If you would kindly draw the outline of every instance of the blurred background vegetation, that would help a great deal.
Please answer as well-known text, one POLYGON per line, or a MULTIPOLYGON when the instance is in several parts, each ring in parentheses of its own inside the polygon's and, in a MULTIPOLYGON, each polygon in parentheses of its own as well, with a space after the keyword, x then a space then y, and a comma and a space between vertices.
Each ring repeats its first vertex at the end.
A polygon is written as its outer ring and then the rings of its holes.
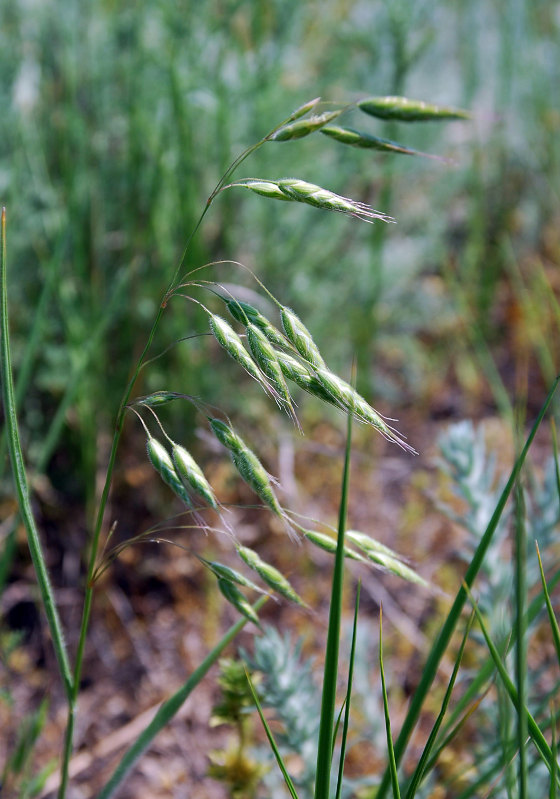
MULTIPOLYGON (((382 410, 398 418, 412 445, 424 444, 438 421, 512 414, 512 407, 537 408, 558 369, 560 222, 560 51, 560 6, 551 0, 394 1, 362 0, 126 0, 2 0, 0 10, 0 200, 7 206, 11 321, 24 445, 40 502, 48 543, 66 553, 54 557, 55 583, 65 586, 76 573, 119 398, 164 290, 208 195, 232 159, 304 102, 316 96, 339 103, 370 95, 397 94, 470 109, 473 121, 412 126, 371 123, 371 132, 449 159, 451 163, 353 151, 317 134, 296 144, 269 143, 243 166, 242 176, 270 178, 298 177, 363 201, 397 218, 397 226, 365 225, 312 209, 277 204, 235 189, 221 194, 193 244, 186 265, 192 268, 221 258, 241 261, 306 322, 332 368, 347 377, 356 356, 361 390, 382 410)), ((178 343, 145 372, 136 393, 165 389, 195 394, 254 425, 261 449, 277 445, 278 413, 249 379, 240 384, 234 369, 206 337, 178 343)), ((158 513, 165 500, 138 495, 138 484, 153 486, 133 470, 144 458, 141 430, 125 438, 114 512, 132 535, 143 517, 158 513)), ((208 330, 204 315, 193 305, 173 302, 154 349, 159 353, 182 337, 208 330)), ((26 558, 24 545, 9 524, 3 526, 1 586, 26 558)), ((175 439, 188 443, 197 426, 193 413, 183 406, 165 412, 175 439)), ((242 271, 220 265, 206 276, 246 286, 248 299, 257 287, 242 271)), ((10 519, 15 507, 2 443, 2 516, 10 519)), ((311 427, 325 411, 310 400, 300 403, 303 417, 311 427)), ((315 465, 308 476, 312 491, 324 482, 315 465)))

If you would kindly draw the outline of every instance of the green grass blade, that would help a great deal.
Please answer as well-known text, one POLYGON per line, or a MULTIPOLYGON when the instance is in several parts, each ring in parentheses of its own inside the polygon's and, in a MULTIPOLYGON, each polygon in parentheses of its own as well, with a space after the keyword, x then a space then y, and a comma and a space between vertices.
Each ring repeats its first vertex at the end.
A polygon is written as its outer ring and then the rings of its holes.
POLYGON ((434 747, 448 707, 456 680, 466 644, 474 619, 474 611, 469 619, 447 688, 442 704, 441 709, 431 731, 419 761, 411 779, 408 788, 405 799, 412 799, 414 796, 418 787, 426 772, 429 763, 433 768, 434 763, 433 758, 430 762, 430 757, 434 747))
POLYGON ((552 731, 551 746, 553 757, 553 766, 551 776, 549 795, 549 799, 557 799, 558 765, 557 756, 558 752, 556 726, 556 721, 554 717, 554 713, 551 713, 551 720, 552 722, 551 727, 552 731))
POLYGON ((16 488, 21 516, 26 530, 28 543, 33 564, 51 634, 56 657, 67 697, 71 698, 73 690, 73 681, 62 628, 40 541, 31 506, 30 495, 20 441, 11 365, 7 295, 7 273, 5 209, 2 209, 0 240, 0 278, 1 314, 0 363, 5 422, 13 476, 16 488))
POLYGON ((389 766, 393 796, 394 799, 400 799, 400 792, 398 780, 397 767, 391 731, 391 726, 383 662, 382 637, 382 607, 380 607, 379 624, 379 662, 382 686, 382 691, 386 731, 389 766))
POLYGON ((314 799, 329 799, 330 779, 333 745, 333 734, 340 634, 344 564, 344 537, 346 526, 350 464, 352 420, 352 414, 348 413, 348 418, 346 447, 339 516, 337 549, 335 555, 324 673, 323 683, 315 791, 314 799))
POLYGON ((553 639, 559 665, 560 665, 560 629, 557 622, 552 605, 548 588, 545 577, 538 543, 536 543, 536 547, 541 579, 545 601, 547 608, 553 639))
POLYGON ((282 773, 283 777, 292 799, 298 799, 296 791, 283 760, 276 743, 271 730, 264 716, 260 702, 252 681, 246 669, 246 674, 250 689, 258 712, 267 736, 270 745, 272 749, 279 767, 282 773))
MULTIPOLYGON (((499 676, 506 691, 514 707, 519 708, 519 700, 517 690, 507 671, 496 647, 490 637, 481 614, 475 601, 471 595, 470 599, 476 614, 480 627, 497 669, 499 676)), ((526 706, 521 708, 521 712, 525 714, 527 720, 528 732, 551 774, 558 767, 553 765, 552 751, 540 728, 526 706)), ((470 591, 466 588, 467 592, 470 596, 470 591)))
MULTIPOLYGON (((439 635, 431 650, 423 670, 421 679, 416 690, 395 745, 395 755, 397 763, 401 761, 409 739, 419 716, 423 704, 434 679, 440 662, 446 650, 459 619, 467 597, 466 588, 462 586, 459 590, 439 635)), ((522 450, 513 467, 509 478, 503 490, 495 510, 475 552, 464 579, 464 583, 470 587, 473 583, 481 566, 506 504, 538 429, 550 405, 560 379, 557 377, 533 425, 522 450)), ((390 775, 387 769, 379 786, 376 799, 384 799, 389 785, 390 775)))
POLYGON ((342 787, 342 782, 349 724, 351 697, 354 667, 357 632, 358 613, 361 589, 361 583, 358 582, 356 594, 352 636, 347 689, 341 746, 339 768, 336 792, 336 799, 340 799, 342 787))
MULTIPOLYGON (((162 704, 155 716, 124 755, 110 778, 98 795, 97 799, 108 799, 113 796, 136 762, 148 748, 155 737, 161 730, 173 717, 220 656, 225 648, 237 635, 247 623, 247 619, 242 618, 232 626, 183 685, 167 700, 162 704)), ((267 598, 262 596, 253 606, 256 612, 260 609, 267 598)))
POLYGON ((516 644, 516 675, 518 702, 517 709, 517 745, 519 750, 518 793, 519 799, 527 799, 527 777, 528 773, 527 752, 525 744, 528 736, 527 721, 525 710, 527 703, 527 629, 526 612, 527 590, 527 537, 525 521, 525 505, 522 487, 517 483, 515 491, 515 569, 515 623, 517 639, 516 644))

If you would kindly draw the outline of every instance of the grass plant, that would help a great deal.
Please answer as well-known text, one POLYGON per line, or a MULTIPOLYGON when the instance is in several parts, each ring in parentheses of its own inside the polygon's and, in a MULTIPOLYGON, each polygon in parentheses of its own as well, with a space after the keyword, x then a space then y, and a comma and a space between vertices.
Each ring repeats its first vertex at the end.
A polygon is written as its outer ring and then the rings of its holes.
MULTIPOLYGON (((439 191, 459 220, 453 236, 467 239, 461 252, 436 213, 416 237, 424 267, 433 257, 425 243, 435 230, 448 256, 438 283, 445 300, 430 305, 430 293, 403 280, 392 245, 392 200, 409 181, 408 163, 429 153, 434 121, 465 118, 459 109, 401 98, 421 61, 432 67, 430 15, 424 3, 409 14, 405 3, 393 3, 374 21, 384 37, 375 58, 388 94, 339 103, 306 102, 261 139, 256 132, 278 107, 279 64, 308 17, 305 4, 259 6, 253 18, 240 5, 232 28, 235 47, 206 52, 205 16, 167 2, 124 12, 116 28, 93 24, 94 7, 57 8, 54 49, 43 25, 24 36, 16 0, 7 0, 0 13, 9 35, 0 57, 2 69, 21 51, 19 91, 1 123, 3 164, 16 132, 24 143, 7 194, 16 265, 32 256, 45 265, 46 280, 30 288, 36 314, 24 345, 24 269, 14 282, 8 327, 6 213, 1 213, 2 383, 6 433, 0 447, 9 449, 18 503, 68 708, 58 790, 60 799, 68 796, 75 727, 94 597, 99 581, 126 547, 146 540, 169 541, 173 524, 223 536, 238 568, 193 552, 240 618, 126 751, 98 796, 109 798, 244 625, 261 626, 259 593, 306 605, 279 568, 243 542, 235 520, 190 450, 189 435, 197 419, 259 504, 287 534, 283 546, 297 548, 301 539, 334 555, 329 625, 317 725, 307 729, 273 697, 274 674, 264 689, 250 677, 251 694, 291 797, 420 796, 445 787, 455 797, 557 795, 558 784, 555 690, 540 692, 529 659, 531 641, 545 628, 560 659, 552 592, 560 579, 553 543, 559 521, 558 453, 554 449, 542 484, 527 465, 528 453, 554 399, 558 305, 547 271, 553 244, 514 215, 531 194, 545 222, 557 212, 558 143, 548 97, 555 87, 551 71, 529 60, 520 33, 533 43, 550 38, 556 24, 545 2, 532 15, 527 2, 517 3, 492 50, 496 68, 489 89, 502 116, 475 152, 475 168, 468 174, 458 169, 439 191), (379 645, 381 739, 375 744, 387 759, 385 774, 366 774, 361 782, 345 777, 344 766, 352 740, 352 697, 359 622, 356 598, 348 679, 339 686, 343 580, 348 562, 372 565, 429 588, 403 557, 363 533, 347 529, 351 425, 367 425, 409 453, 413 447, 368 401, 372 384, 388 397, 395 387, 383 380, 383 365, 402 346, 404 379, 413 382, 444 306, 465 331, 458 385, 483 375, 496 404, 512 428, 524 413, 534 422, 503 487, 481 441, 464 426, 442 442, 442 462, 466 511, 444 508, 469 535, 463 579, 440 631, 428 647, 418 685, 396 736, 388 658, 379 645), (316 530, 283 505, 283 496, 240 416, 241 397, 257 394, 297 427, 302 426, 298 390, 347 416, 348 435, 337 531, 316 530), (69 653, 34 514, 30 485, 54 461, 70 413, 77 432, 76 479, 90 533, 86 548, 83 611, 75 652, 69 653), (179 520, 157 524, 126 541, 113 536, 109 502, 124 433, 137 429, 146 437, 147 455, 179 520), (475 774, 448 782, 439 765, 473 717, 493 732, 491 745, 477 749, 475 774), (498 331, 492 311, 505 286, 517 333, 528 331, 531 345, 514 347, 515 403, 511 397, 512 378, 494 355, 498 331), (439 712, 412 771, 404 770, 408 749, 444 657, 453 664, 439 712), (354 168, 373 151, 386 159, 377 179, 378 211, 370 205, 369 177, 340 185, 341 166, 354 168), (329 347, 330 324, 348 288, 359 288, 359 306, 348 331, 329 347), (327 365, 343 361, 356 349, 358 390, 327 365), (518 255, 532 235, 542 237, 536 275, 518 255), (328 150, 329 154, 321 178, 309 173, 310 154, 328 150), (221 408, 227 366, 244 389, 229 394, 227 407, 221 408), (540 411, 529 390, 531 377, 551 391, 540 411), (61 98, 82 112, 46 123, 61 98), (211 260, 217 251, 242 252, 251 268, 236 262, 211 260), (242 75, 238 88, 223 82, 226 60, 242 75), (454 648, 468 600, 474 609, 457 652, 454 648), (199 90, 201 62, 214 82, 208 98, 199 90), (289 752, 302 756, 304 779, 290 774, 289 752), (36 210, 27 216, 17 210, 16 185, 36 210), (411 310, 391 331, 389 305, 411 310), (472 680, 461 665, 474 650, 480 658, 472 680), (528 192, 533 161, 538 159, 540 191, 528 192), (279 738, 265 716, 271 706, 284 726, 279 738), (530 539, 538 538, 547 566, 531 557, 530 539), (204 191, 217 165, 223 175, 207 198, 204 191), (103 454, 101 429, 115 431, 108 453, 103 454), (206 368, 217 352, 230 360, 219 369, 206 368), (216 135, 191 122, 207 114, 216 135), (502 567, 509 535, 514 568, 502 567), (244 242, 241 232, 255 219, 255 236, 244 242), (240 140, 257 142, 232 160, 240 140), (373 226, 358 234, 347 231, 360 220, 373 226), (538 379, 530 369, 532 350, 537 352, 538 379), (293 261, 288 241, 298 242, 297 265, 293 261), (106 465, 98 497, 98 461, 106 465), (184 330, 183 304, 188 304, 190 330, 184 330), (519 141, 512 132, 522 106, 519 141), (331 278, 324 263, 340 261, 331 278), (103 379, 114 362, 117 380, 103 379), (382 366, 372 379, 371 356, 382 366), (350 271, 345 251, 358 256, 350 271), (403 124, 422 122, 404 135, 403 124), (185 229, 192 230, 181 258, 185 229), (301 146, 302 162, 289 155, 301 146), (177 387, 176 373, 190 377, 177 387), (74 32, 88 30, 84 43, 74 32), (265 81, 269 94, 255 90, 265 81)), ((46 774, 32 775, 28 766, 44 721, 43 707, 23 728, 1 779, 30 797, 41 792, 46 774)), ((463 99, 470 108, 481 80, 478 35, 460 37, 463 99)), ((477 15, 470 7, 441 9, 445 24, 455 14, 471 32, 501 11, 492 3, 477 15)), ((6 580, 16 546, 15 519, 0 557, 0 589, 6 580)), ((334 41, 329 61, 335 73, 348 52, 334 41)), ((265 660, 265 646, 247 661, 258 670, 265 660)), ((251 789, 257 797, 262 774, 257 765, 251 789)), ((270 669, 283 668, 280 655, 270 669)))

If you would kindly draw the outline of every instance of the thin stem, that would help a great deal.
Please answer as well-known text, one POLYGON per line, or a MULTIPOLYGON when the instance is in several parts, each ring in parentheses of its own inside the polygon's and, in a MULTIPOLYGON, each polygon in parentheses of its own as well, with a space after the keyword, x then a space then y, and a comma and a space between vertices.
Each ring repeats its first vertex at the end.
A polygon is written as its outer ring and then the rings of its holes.
POLYGON ((14 480, 18 497, 20 511, 26 530, 29 548, 49 626, 54 648, 66 695, 70 702, 73 692, 72 676, 61 624, 40 541, 31 506, 30 495, 19 434, 11 362, 8 316, 7 293, 6 220, 6 209, 2 207, 0 237, 0 278, 1 312, 0 366, 6 430, 14 480))

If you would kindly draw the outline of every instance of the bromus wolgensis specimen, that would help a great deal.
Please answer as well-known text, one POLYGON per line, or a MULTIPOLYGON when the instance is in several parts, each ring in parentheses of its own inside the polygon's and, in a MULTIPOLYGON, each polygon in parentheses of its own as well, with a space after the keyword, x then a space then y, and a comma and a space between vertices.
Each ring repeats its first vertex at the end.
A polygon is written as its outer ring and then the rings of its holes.
MULTIPOLYGON (((123 392, 115 418, 114 433, 103 484, 89 541, 82 618, 76 652, 71 665, 30 502, 29 491, 19 436, 11 372, 7 296, 5 212, 2 216, 2 381, 7 434, 19 505, 68 703, 68 714, 58 789, 60 799, 66 797, 79 692, 96 580, 122 548, 104 553, 111 532, 105 536, 107 508, 121 436, 127 415, 139 419, 146 432, 147 455, 156 472, 182 504, 193 525, 212 532, 205 514, 218 511, 226 533, 233 538, 235 552, 265 588, 225 565, 204 561, 226 599, 243 615, 243 619, 225 636, 181 690, 168 701, 125 756, 100 795, 106 797, 113 795, 131 766, 175 712, 242 625, 251 620, 257 624, 261 598, 252 607, 243 590, 270 591, 296 603, 305 604, 278 569, 237 540, 236 532, 222 516, 218 497, 202 469, 182 444, 173 440, 160 424, 157 411, 168 402, 189 401, 209 424, 209 430, 228 451, 235 469, 265 508, 281 520, 294 545, 303 538, 335 554, 335 572, 327 648, 326 691, 323 701, 316 796, 327 799, 329 792, 331 750, 334 731, 334 685, 340 629, 340 604, 344 557, 368 561, 408 579, 419 579, 392 551, 384 551, 356 535, 350 540, 360 552, 344 545, 349 457, 348 449, 337 545, 321 532, 305 529, 281 503, 272 478, 245 438, 241 436, 224 411, 208 407, 202 399, 163 389, 134 400, 133 392, 140 373, 150 362, 163 314, 183 298, 191 299, 208 314, 210 332, 229 357, 265 389, 280 408, 299 425, 288 380, 316 398, 341 409, 352 420, 371 426, 389 441, 408 451, 414 451, 404 438, 348 383, 329 369, 312 335, 295 311, 282 305, 257 281, 279 309, 282 331, 259 310, 241 300, 215 280, 199 280, 202 268, 207 276, 215 265, 190 266, 191 244, 211 207, 223 192, 245 188, 265 198, 326 211, 333 211, 368 223, 381 224, 394 221, 386 213, 297 177, 234 178, 235 171, 260 147, 295 141, 323 130, 342 144, 360 147, 370 134, 327 131, 326 126, 345 112, 412 121, 464 117, 464 113, 399 98, 372 98, 315 114, 318 99, 304 105, 233 161, 210 195, 162 297, 144 345, 123 392), (205 290, 225 304, 240 331, 189 293, 191 289, 205 290), (165 444, 149 430, 156 424, 164 434, 165 444)), ((391 153, 414 154, 408 147, 379 142, 377 148, 391 153)), ((144 537, 156 538, 159 534, 151 530, 144 537)))

